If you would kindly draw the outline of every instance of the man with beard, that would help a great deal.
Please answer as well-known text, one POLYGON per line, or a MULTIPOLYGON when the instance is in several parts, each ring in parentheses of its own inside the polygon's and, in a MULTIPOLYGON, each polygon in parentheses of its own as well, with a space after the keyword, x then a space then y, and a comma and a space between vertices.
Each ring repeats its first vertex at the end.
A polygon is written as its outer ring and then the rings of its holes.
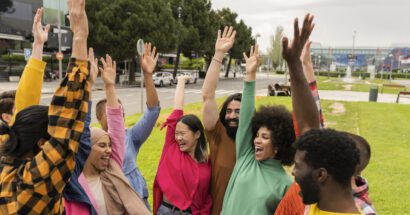
POLYGON ((359 162, 359 153, 352 138, 349 137, 344 133, 329 129, 313 129, 301 136, 294 144, 296 148, 295 161, 295 166, 292 173, 301 190, 300 193, 304 204, 309 206, 305 208, 305 214, 311 215, 330 214, 342 214, 346 215, 351 214, 361 214, 355 203, 351 186, 351 178, 355 171, 356 166, 359 162))
POLYGON ((218 116, 218 106, 215 97, 215 92, 219 79, 219 75, 224 56, 232 47, 235 40, 236 31, 231 27, 226 26, 222 34, 219 29, 218 36, 215 46, 215 54, 209 67, 203 86, 202 90, 204 106, 203 107, 203 121, 207 138, 210 146, 212 171, 211 186, 211 192, 213 204, 212 215, 219 215, 222 209, 222 205, 226 189, 236 162, 235 140, 236 132, 238 127, 241 101, 241 94, 235 94, 228 97, 224 103, 218 116))

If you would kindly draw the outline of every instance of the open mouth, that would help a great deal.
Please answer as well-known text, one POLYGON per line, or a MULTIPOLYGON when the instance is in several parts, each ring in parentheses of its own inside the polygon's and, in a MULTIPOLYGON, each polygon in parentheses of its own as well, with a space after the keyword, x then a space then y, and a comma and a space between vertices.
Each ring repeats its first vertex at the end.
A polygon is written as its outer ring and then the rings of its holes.
POLYGON ((255 153, 256 155, 260 155, 263 151, 263 148, 258 146, 255 146, 255 153))
POLYGON ((179 148, 181 149, 185 147, 185 143, 179 143, 179 148))
POLYGON ((110 156, 104 156, 101 158, 102 162, 102 163, 104 166, 108 166, 110 158, 110 156))

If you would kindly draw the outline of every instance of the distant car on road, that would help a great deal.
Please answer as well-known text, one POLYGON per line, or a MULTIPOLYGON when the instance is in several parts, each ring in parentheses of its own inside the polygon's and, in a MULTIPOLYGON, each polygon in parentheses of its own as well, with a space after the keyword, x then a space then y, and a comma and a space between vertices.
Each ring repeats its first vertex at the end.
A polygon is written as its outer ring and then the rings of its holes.
POLYGON ((159 73, 155 73, 153 77, 154 83, 157 86, 164 87, 162 86, 168 85, 172 85, 174 81, 173 79, 173 75, 171 73, 167 72, 157 72, 159 73))

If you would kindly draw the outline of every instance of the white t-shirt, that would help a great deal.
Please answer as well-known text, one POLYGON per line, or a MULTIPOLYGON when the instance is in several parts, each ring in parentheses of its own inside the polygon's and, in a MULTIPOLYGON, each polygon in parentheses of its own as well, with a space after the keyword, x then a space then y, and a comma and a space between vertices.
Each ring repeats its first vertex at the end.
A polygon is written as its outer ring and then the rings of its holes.
POLYGON ((87 181, 88 185, 97 204, 99 211, 99 215, 108 215, 106 204, 103 193, 102 189, 102 185, 100 177, 96 177, 96 178, 89 180, 87 178, 87 181))

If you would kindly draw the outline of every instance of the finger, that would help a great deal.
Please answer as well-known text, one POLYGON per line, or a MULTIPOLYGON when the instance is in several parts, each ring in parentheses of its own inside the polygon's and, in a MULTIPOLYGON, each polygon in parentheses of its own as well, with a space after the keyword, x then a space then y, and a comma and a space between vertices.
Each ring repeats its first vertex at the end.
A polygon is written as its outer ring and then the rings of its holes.
POLYGON ((116 67, 117 69, 116 65, 116 61, 113 61, 114 74, 115 73, 116 75, 116 67))
POLYGON ((93 49, 91 46, 88 51, 88 60, 90 61, 94 59, 93 49))
POLYGON ((107 60, 107 65, 111 67, 113 66, 113 64, 111 56, 107 54, 106 56, 107 60))
POLYGON ((315 24, 312 24, 308 33, 307 38, 308 40, 315 26, 315 24))
POLYGON ((148 43, 148 49, 147 56, 150 56, 151 54, 151 50, 152 46, 151 43, 148 43))
POLYGON ((80 0, 80 7, 81 11, 85 11, 85 0, 80 0))
POLYGON ((155 45, 151 54, 151 58, 154 59, 155 57, 156 52, 156 48, 155 45))
POLYGON ((254 52, 254 46, 251 46, 249 57, 252 57, 254 52))
POLYGON ((234 30, 230 38, 228 39, 232 40, 235 40, 236 34, 237 33, 235 29, 235 32, 234 30))
POLYGON ((95 66, 98 66, 98 59, 96 58, 95 57, 94 62, 95 66))
POLYGON ((294 40, 298 40, 300 35, 298 22, 298 18, 295 18, 294 23, 294 40))
POLYGON ((102 56, 101 59, 100 59, 102 63, 104 69, 107 68, 107 64, 104 58, 102 56))
POLYGON ((144 52, 142 58, 147 55, 148 55, 148 43, 144 43, 144 52))
POLYGON ((154 61, 156 65, 157 64, 159 56, 159 55, 160 54, 156 53, 154 61))
POLYGON ((227 34, 228 30, 228 26, 225 26, 222 37, 225 38, 227 34))
POLYGON ((102 75, 104 74, 104 71, 102 67, 99 67, 99 70, 102 75))
POLYGON ((46 25, 45 30, 44 28, 45 33, 47 33, 48 34, 50 29, 50 25, 48 25, 50 24, 46 25))
POLYGON ((230 26, 228 31, 227 36, 228 37, 230 38, 232 34, 233 30, 233 28, 234 27, 230 26))
POLYGON ((246 62, 248 59, 248 58, 245 52, 243 52, 243 56, 246 62))
POLYGON ((288 49, 288 45, 289 41, 287 37, 283 37, 282 42, 282 49, 284 54, 287 50, 288 49))
POLYGON ((217 35, 217 39, 220 39, 221 37, 221 30, 218 30, 217 35))
POLYGON ((306 41, 307 39, 307 37, 309 33, 310 28, 309 24, 310 20, 310 14, 308 13, 307 15, 306 13, 303 23, 301 35, 302 43, 306 41))
POLYGON ((72 10, 72 0, 67 0, 67 6, 70 13, 72 10))

